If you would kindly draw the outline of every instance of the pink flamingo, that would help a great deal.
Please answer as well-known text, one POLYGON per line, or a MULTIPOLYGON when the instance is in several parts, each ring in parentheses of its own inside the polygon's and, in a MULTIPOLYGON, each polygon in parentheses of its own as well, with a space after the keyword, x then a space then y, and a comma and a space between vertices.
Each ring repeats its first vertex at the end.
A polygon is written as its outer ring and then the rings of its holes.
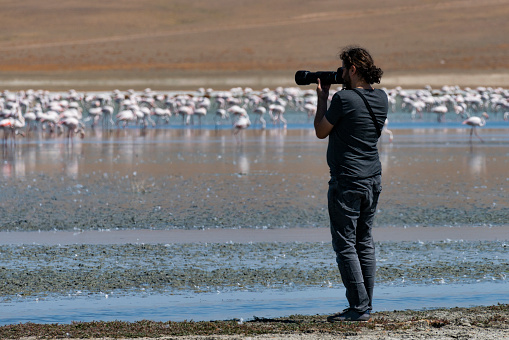
POLYGON ((431 111, 434 113, 437 113, 438 117, 437 118, 438 122, 442 122, 443 120, 443 118, 448 111, 448 108, 444 105, 440 105, 433 107, 431 111))
POLYGON ((385 133, 389 135, 389 142, 392 143, 393 139, 393 135, 392 131, 387 128, 389 122, 387 118, 385 121, 384 127, 383 125, 382 133, 385 133))
POLYGON ((269 114, 272 118, 274 125, 279 121, 279 122, 283 122, 283 127, 286 128, 287 126, 287 122, 283 115, 285 111, 285 106, 281 105, 274 104, 269 106, 269 114))
MULTIPOLYGON (((239 141, 239 139, 237 139, 238 134, 243 130, 248 128, 251 124, 250 120, 247 114, 245 115, 241 115, 235 122, 233 126, 234 128, 234 133, 235 137, 237 140, 238 143, 239 141)), ((240 142, 242 139, 242 134, 240 137, 240 142)))
POLYGON ((214 117, 215 125, 216 129, 218 129, 219 125, 221 125, 223 120, 225 120, 229 118, 230 117, 228 112, 227 111, 227 110, 219 108, 219 109, 216 110, 216 113, 214 117))
MULTIPOLYGON (((182 115, 183 119, 183 124, 184 122, 187 126, 188 125, 191 123, 191 119, 194 114, 194 106, 193 104, 190 104, 186 105, 179 107, 178 112, 179 115, 182 115)), ((194 124, 194 119, 193 122, 194 124)))
POLYGON ((481 127, 485 125, 486 123, 485 119, 489 118, 488 114, 485 111, 480 118, 476 116, 470 117, 464 121, 463 120, 463 124, 471 126, 470 137, 470 141, 472 141, 472 136, 475 132, 475 134, 482 142, 484 142, 483 140, 478 134, 476 130, 477 127, 481 127))
POLYGON ((166 108, 154 107, 152 113, 156 118, 157 121, 163 120, 167 123, 165 124, 169 124, 172 114, 169 108, 166 108))
POLYGON ((4 132, 4 144, 6 144, 9 136, 11 136, 11 143, 15 143, 15 137, 18 133, 24 136, 23 132, 18 131, 25 126, 25 119, 22 114, 19 106, 17 109, 17 114, 16 118, 12 117, 6 118, 0 120, 0 128, 2 128, 4 132))
POLYGON ((75 133, 79 133, 81 138, 84 138, 85 134, 84 129, 84 125, 78 118, 70 116, 72 117, 66 117, 60 120, 58 124, 59 128, 63 126, 68 129, 67 130, 67 142, 69 142, 73 143, 73 138, 75 133))
POLYGON ((264 118, 263 117, 267 110, 266 109, 264 106, 257 106, 253 112, 257 117, 255 121, 255 126, 257 122, 260 122, 262 126, 262 130, 266 128, 266 122, 264 118))
POLYGON ((308 118, 309 119, 313 118, 316 114, 316 108, 317 110, 316 104, 310 103, 308 103, 304 105, 304 110, 306 111, 308 118))
POLYGON ((116 122, 117 126, 120 125, 121 122, 124 129, 128 123, 136 120, 138 118, 137 117, 132 110, 121 110, 116 116, 116 122))
POLYGON ((205 117, 207 113, 207 108, 202 106, 200 106, 194 110, 194 115, 198 116, 199 122, 200 127, 202 123, 202 117, 205 117))
POLYGON ((97 124, 98 122, 101 118, 102 117, 103 111, 102 107, 99 106, 99 102, 97 102, 96 105, 88 110, 90 117, 93 121, 91 126, 92 126, 93 129, 97 124))

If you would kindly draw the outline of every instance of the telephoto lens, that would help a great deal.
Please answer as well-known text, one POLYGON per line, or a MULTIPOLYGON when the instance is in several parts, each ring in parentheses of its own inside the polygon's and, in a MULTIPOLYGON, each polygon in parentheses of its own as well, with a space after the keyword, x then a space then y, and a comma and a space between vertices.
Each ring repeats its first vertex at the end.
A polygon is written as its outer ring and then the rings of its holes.
POLYGON ((342 68, 338 68, 337 72, 331 71, 322 71, 312 72, 304 70, 300 70, 295 73, 295 81, 297 85, 309 85, 313 83, 318 83, 319 78, 323 84, 343 84, 342 73, 342 68))

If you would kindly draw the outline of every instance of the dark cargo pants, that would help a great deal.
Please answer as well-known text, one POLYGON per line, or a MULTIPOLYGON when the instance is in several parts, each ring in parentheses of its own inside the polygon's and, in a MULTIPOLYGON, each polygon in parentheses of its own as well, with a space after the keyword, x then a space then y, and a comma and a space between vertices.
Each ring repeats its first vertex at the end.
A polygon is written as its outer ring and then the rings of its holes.
POLYGON ((372 303, 376 266, 375 249, 372 234, 372 228, 379 196, 382 189, 381 184, 381 175, 353 181, 346 181, 332 177, 329 183, 328 200, 328 207, 331 225, 332 242, 333 248, 336 253, 336 259, 343 283, 346 289, 346 296, 351 309, 361 313, 372 309, 372 303))

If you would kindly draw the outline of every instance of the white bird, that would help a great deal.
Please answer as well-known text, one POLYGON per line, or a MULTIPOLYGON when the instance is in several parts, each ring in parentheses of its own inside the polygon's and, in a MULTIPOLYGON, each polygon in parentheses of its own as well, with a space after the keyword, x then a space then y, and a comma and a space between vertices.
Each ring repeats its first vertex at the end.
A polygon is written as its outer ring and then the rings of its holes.
POLYGON ((132 110, 121 110, 116 116, 116 122, 117 126, 120 125, 121 122, 124 129, 128 123, 136 120, 138 118, 137 117, 132 110))
POLYGON ((266 122, 264 118, 263 117, 267 110, 266 109, 264 106, 259 106, 252 112, 256 115, 255 126, 257 122, 260 122, 262 126, 262 130, 266 128, 266 122))
MULTIPOLYGON (((241 115, 234 123, 234 134, 237 139, 237 135, 243 130, 248 128, 251 124, 249 117, 246 115, 241 115)), ((240 136, 240 140, 242 140, 242 136, 240 136)), ((238 138, 237 141, 238 142, 239 142, 238 138)))
POLYGON ((194 115, 198 117, 200 127, 202 123, 202 117, 205 117, 207 113, 207 108, 202 106, 198 106, 194 111, 194 115))
POLYGON ((194 113, 194 105, 190 104, 188 105, 186 105, 179 107, 178 111, 177 111, 179 115, 181 115, 183 118, 183 122, 187 125, 189 125, 191 121, 191 119, 194 113))
POLYGON ((166 123, 167 124, 169 124, 170 120, 170 118, 172 114, 169 108, 165 108, 155 107, 153 110, 152 114, 156 117, 158 122, 163 119, 166 123))
POLYGON ((393 135, 392 131, 387 128, 389 122, 387 118, 385 121, 384 127, 383 125, 382 133, 385 133, 389 135, 389 142, 392 142, 393 140, 393 135))
POLYGON ((434 113, 437 113, 438 117, 437 118, 438 122, 442 122, 444 115, 448 112, 448 108, 444 105, 439 105, 434 107, 433 107, 431 111, 434 113))
POLYGON ((316 106, 314 103, 308 103, 304 105, 304 110, 306 111, 308 118, 313 118, 316 114, 317 107, 316 106))
POLYGON ((84 138, 85 134, 84 130, 84 126, 82 122, 78 119, 75 117, 66 117, 59 121, 58 125, 61 129, 62 126, 66 128, 67 128, 67 141, 72 143, 75 133, 79 133, 81 138, 84 138))
POLYGON ((16 116, 12 117, 5 118, 0 121, 0 126, 4 131, 4 144, 6 143, 9 136, 11 136, 11 142, 15 144, 15 136, 18 134, 25 135, 19 130, 25 127, 25 119, 22 113, 19 104, 16 109, 16 116))
POLYGON ((220 108, 216 110, 216 113, 214 117, 215 125, 216 129, 218 129, 219 125, 221 125, 223 120, 227 120, 229 117, 229 113, 224 109, 222 109, 220 108))
POLYGON ((484 142, 483 140, 478 134, 476 130, 477 127, 481 127, 485 125, 486 123, 485 119, 489 118, 488 113, 484 112, 481 117, 473 116, 463 121, 463 124, 471 126, 470 137, 470 141, 472 141, 472 136, 475 132, 475 134, 482 142, 484 142))
POLYGON ((93 107, 88 110, 90 117, 86 119, 92 119, 93 121, 91 126, 94 127, 96 126, 98 122, 101 118, 103 113, 103 111, 102 107, 98 106, 94 107, 93 107))
POLYGON ((287 122, 283 115, 285 111, 285 106, 281 105, 274 104, 269 106, 269 114, 271 117, 273 121, 274 125, 279 121, 279 122, 283 122, 283 127, 286 128, 287 126, 287 122))

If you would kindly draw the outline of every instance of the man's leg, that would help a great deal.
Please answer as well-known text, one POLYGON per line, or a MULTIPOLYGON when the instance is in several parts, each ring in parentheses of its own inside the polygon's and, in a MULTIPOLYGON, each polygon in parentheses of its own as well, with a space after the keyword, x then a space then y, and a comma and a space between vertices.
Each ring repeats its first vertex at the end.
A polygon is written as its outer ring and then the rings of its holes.
POLYGON ((371 179, 372 180, 361 207, 361 211, 357 226, 357 252, 361 267, 364 280, 364 285, 369 298, 369 309, 372 309, 373 292, 375 283, 376 265, 375 246, 373 241, 372 232, 373 224, 379 196, 381 191, 381 180, 380 175, 371 179))
POLYGON ((332 242, 341 276, 344 285, 346 289, 346 296, 349 302, 350 309, 358 313, 363 313, 370 308, 370 299, 365 287, 363 274, 357 252, 356 244, 357 240, 356 236, 357 222, 360 215, 361 192, 350 188, 340 187, 336 181, 330 181, 328 197, 329 205, 329 213, 331 225, 332 242))

